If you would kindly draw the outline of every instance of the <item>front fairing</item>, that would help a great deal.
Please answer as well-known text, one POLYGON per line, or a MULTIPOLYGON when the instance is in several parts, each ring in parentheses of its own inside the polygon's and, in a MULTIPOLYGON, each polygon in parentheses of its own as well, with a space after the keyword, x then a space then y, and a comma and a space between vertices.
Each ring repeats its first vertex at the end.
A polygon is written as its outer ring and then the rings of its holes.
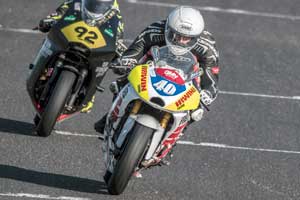
POLYGON ((143 65, 139 65, 132 69, 128 77, 129 82, 134 89, 138 96, 142 99, 147 103, 152 105, 160 109, 172 112, 180 112, 197 109, 199 105, 200 101, 200 93, 192 83, 191 81, 186 82, 176 71, 171 69, 165 68, 156 68, 148 64, 143 65))

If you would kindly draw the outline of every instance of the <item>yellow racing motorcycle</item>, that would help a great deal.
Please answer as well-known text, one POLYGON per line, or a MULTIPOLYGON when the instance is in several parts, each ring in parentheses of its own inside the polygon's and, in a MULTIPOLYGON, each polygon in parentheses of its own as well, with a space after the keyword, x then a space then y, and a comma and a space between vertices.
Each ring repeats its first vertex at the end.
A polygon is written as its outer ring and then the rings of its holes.
POLYGON ((74 0, 72 6, 66 12, 58 22, 53 25, 33 63, 30 65, 31 73, 27 80, 27 90, 37 113, 34 120, 36 127, 36 131, 39 136, 49 136, 56 122, 61 121, 81 111, 92 99, 96 89, 96 81, 99 86, 108 68, 109 63, 117 56, 119 47, 125 47, 119 41, 118 34, 123 27, 119 15, 118 4, 116 0, 112 8, 104 13, 102 18, 96 21, 86 17, 88 15, 81 5, 82 1, 78 0, 74 0))
POLYGON ((109 193, 116 195, 122 193, 126 187, 132 175, 139 172, 143 169, 158 165, 164 164, 165 157, 169 153, 176 142, 182 135, 183 130, 191 119, 189 114, 192 110, 197 109, 200 103, 200 92, 194 84, 193 80, 201 74, 200 70, 194 71, 197 62, 193 54, 189 52, 183 55, 175 55, 170 51, 168 47, 155 47, 151 49, 151 55, 153 59, 147 64, 136 65, 131 71, 128 76, 129 83, 123 87, 114 101, 106 119, 106 123, 104 133, 104 142, 102 146, 106 168, 104 179, 107 184, 109 193))

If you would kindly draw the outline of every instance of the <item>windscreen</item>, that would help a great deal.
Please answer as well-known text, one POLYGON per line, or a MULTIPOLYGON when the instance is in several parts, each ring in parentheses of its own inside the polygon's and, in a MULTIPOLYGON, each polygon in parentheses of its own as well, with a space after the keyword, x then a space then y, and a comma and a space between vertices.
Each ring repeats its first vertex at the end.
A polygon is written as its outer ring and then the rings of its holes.
POLYGON ((154 61, 156 67, 169 68, 173 68, 177 70, 183 77, 187 77, 189 75, 193 72, 193 69, 196 64, 196 62, 195 58, 191 52, 187 52, 186 54, 180 55, 176 55, 171 52, 167 46, 159 48, 157 48, 152 50, 154 61))

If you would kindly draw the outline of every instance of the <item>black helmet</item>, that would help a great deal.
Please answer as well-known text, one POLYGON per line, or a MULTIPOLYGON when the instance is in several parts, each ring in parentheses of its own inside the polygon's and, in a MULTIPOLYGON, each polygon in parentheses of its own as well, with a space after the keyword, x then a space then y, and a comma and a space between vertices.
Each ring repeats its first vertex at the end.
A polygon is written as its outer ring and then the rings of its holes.
POLYGON ((104 15, 106 11, 107 11, 113 6, 114 0, 82 0, 82 11, 84 14, 85 18, 87 18, 90 20, 97 20, 101 19, 104 15))

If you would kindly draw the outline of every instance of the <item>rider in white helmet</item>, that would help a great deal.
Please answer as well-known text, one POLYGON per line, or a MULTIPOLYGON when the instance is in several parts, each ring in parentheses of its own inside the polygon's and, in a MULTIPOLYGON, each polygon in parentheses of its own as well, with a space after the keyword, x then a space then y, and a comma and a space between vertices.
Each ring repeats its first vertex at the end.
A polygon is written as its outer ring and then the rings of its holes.
MULTIPOLYGON (((200 11, 191 7, 181 6, 173 10, 169 15, 166 20, 159 21, 151 24, 143 31, 140 34, 124 53, 120 61, 121 65, 126 65, 130 67, 138 63, 143 63, 147 58, 147 54, 152 46, 165 46, 167 45, 172 52, 177 55, 182 55, 189 51, 193 53, 197 59, 199 64, 198 71, 201 67, 204 73, 202 74, 200 83, 200 77, 197 77, 195 81, 199 88, 201 88, 201 100, 207 107, 214 101, 217 96, 218 90, 217 86, 219 70, 219 54, 213 37, 211 33, 204 29, 205 26, 203 18, 200 11)), ((114 92, 117 93, 123 85, 127 84, 127 76, 123 76, 112 84, 114 92)), ((203 110, 199 104, 199 108, 194 111, 191 116, 194 121, 198 121, 202 119, 203 110)), ((95 130, 102 133, 105 125, 105 121, 106 115, 102 119, 95 123, 95 130)), ((130 70, 114 70, 114 72, 121 75, 126 73, 130 70)))
POLYGON ((184 54, 194 48, 200 35, 204 29, 204 21, 202 16, 199 11, 189 7, 179 7, 169 14, 166 24, 165 31, 165 39, 167 45, 174 54, 179 55, 184 54))

